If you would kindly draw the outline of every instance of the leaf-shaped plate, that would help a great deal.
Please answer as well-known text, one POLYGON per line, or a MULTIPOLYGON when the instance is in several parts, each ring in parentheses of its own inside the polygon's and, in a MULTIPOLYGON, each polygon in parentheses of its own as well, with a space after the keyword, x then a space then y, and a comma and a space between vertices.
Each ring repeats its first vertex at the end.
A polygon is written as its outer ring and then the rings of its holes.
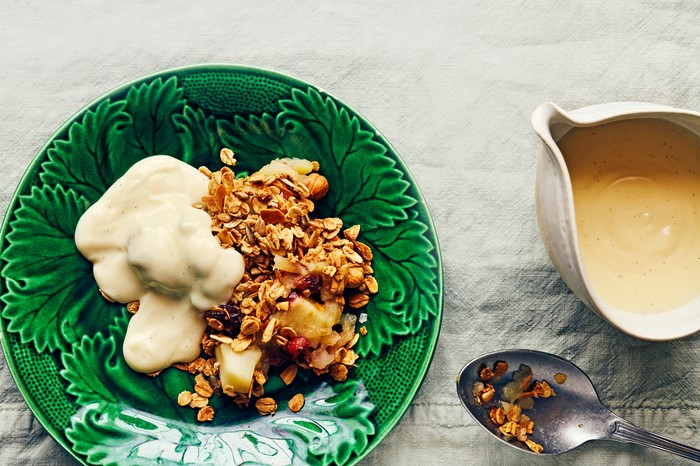
POLYGON ((407 410, 427 371, 435 348, 442 315, 442 270, 436 237, 425 203, 405 165, 384 138, 362 117, 337 99, 309 84, 269 71, 229 65, 204 65, 162 72, 125 85, 96 100, 71 118, 40 151, 21 181, 2 226, 0 262, 2 346, 13 376, 33 412, 54 438, 83 464, 227 464, 248 462, 278 464, 355 464, 383 439, 407 410), (290 387, 266 385, 283 407, 271 418, 261 418, 249 410, 243 412, 222 398, 211 401, 217 413, 213 422, 204 426, 194 420, 193 410, 179 407, 175 401, 179 391, 192 388, 190 375, 170 368, 154 379, 131 371, 122 360, 121 345, 128 318, 123 305, 105 303, 95 286, 89 263, 77 252, 72 239, 79 215, 137 160, 164 152, 191 164, 219 169, 218 150, 228 146, 237 153, 237 173, 254 171, 273 158, 290 156, 317 160, 330 184, 330 193, 318 206, 317 215, 340 217, 346 225, 361 224, 360 240, 370 245, 374 253, 374 270, 381 289, 366 308, 368 335, 360 340, 357 351, 363 356, 345 383, 303 376, 290 387), (304 393, 308 403, 298 415, 284 409, 284 400, 299 392, 304 393))

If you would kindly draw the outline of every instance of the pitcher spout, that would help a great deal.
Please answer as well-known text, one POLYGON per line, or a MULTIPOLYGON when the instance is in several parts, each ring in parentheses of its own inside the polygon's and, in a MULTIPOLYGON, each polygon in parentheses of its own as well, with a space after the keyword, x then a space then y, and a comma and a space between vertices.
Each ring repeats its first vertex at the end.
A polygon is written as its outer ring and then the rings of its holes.
POLYGON ((557 141, 576 124, 572 116, 555 104, 550 102, 545 102, 536 107, 531 116, 531 123, 534 130, 548 148, 553 151, 555 149, 557 141))

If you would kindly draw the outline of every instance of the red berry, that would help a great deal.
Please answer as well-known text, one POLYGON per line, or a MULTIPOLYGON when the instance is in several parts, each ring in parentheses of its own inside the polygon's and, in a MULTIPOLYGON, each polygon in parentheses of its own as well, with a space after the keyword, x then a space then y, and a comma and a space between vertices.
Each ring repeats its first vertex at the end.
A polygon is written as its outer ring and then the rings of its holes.
POLYGON ((286 351, 295 359, 308 350, 310 345, 309 340, 302 336, 296 336, 288 341, 285 347, 286 351))

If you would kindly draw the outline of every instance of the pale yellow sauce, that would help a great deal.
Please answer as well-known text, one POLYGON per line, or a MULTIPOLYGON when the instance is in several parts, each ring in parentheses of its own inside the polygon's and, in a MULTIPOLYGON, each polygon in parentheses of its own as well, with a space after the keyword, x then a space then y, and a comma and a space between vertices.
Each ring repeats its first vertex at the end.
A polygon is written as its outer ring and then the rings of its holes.
POLYGON ((140 300, 139 311, 130 319, 123 347, 125 361, 135 371, 149 373, 165 368, 176 362, 188 362, 198 357, 206 325, 201 312, 227 302, 245 270, 242 255, 232 249, 222 249, 211 233, 211 219, 207 213, 192 206, 208 193, 208 179, 196 169, 170 156, 153 156, 136 163, 82 216, 76 228, 75 241, 80 252, 93 263, 93 272, 99 288, 111 298, 122 303, 140 300))
POLYGON ((645 314, 664 312, 685 304, 700 296, 700 139, 691 131, 665 120, 649 119, 633 119, 587 128, 574 128, 559 141, 572 181, 577 231, 584 267, 596 291, 604 302, 621 310, 645 314))

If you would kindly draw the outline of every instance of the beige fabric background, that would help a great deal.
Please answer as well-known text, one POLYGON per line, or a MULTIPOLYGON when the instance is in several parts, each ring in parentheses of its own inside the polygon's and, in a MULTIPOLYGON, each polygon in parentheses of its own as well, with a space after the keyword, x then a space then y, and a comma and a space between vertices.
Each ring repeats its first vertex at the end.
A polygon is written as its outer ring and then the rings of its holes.
MULTIPOLYGON (((700 8, 695 1, 572 1, 328 2, 136 2, 0 0, 0 212, 4 212, 17 183, 31 159, 60 124, 89 101, 121 83, 166 68, 208 62, 237 63, 277 70, 325 88, 367 117, 390 140, 413 173, 429 204, 441 243, 445 277, 445 310, 442 332, 430 372, 412 406, 395 430, 362 463, 366 465, 399 465, 512 464, 533 462, 533 458, 501 445, 480 429, 460 406, 454 391, 454 378, 464 362, 481 353, 507 347, 526 347, 559 353, 574 360, 591 375, 605 404, 637 425, 700 447, 700 340, 697 336, 670 343, 643 343, 617 332, 581 305, 558 277, 547 257, 538 233, 534 210, 534 175, 538 143, 529 126, 529 114, 540 101, 551 100, 569 108, 616 100, 644 100, 700 110, 700 8)), ((0 357, 0 464, 77 465, 47 434, 31 414, 0 357)), ((592 443, 560 458, 542 458, 541 464, 679 464, 674 457, 646 449, 609 443, 592 443)))

